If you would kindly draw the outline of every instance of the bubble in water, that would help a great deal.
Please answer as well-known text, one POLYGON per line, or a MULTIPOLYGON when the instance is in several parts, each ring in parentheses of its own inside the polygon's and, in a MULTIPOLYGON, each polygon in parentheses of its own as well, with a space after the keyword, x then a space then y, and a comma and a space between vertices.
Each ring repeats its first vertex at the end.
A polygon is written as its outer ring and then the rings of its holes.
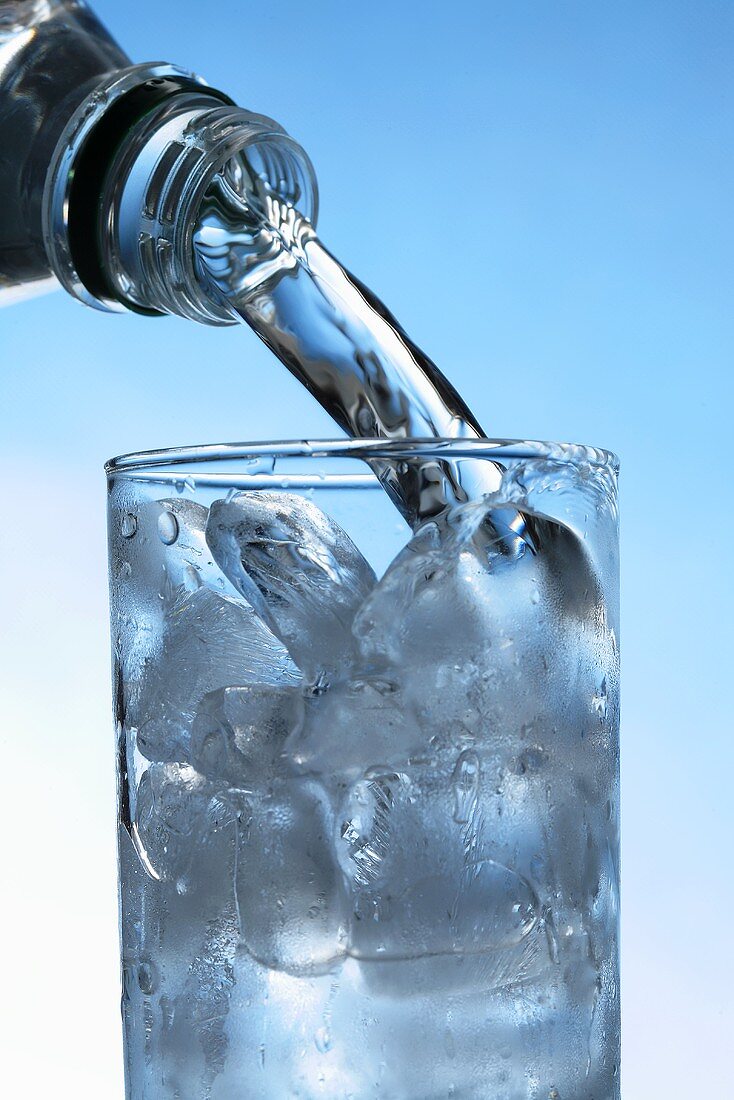
POLYGON ((134 537, 137 530, 137 517, 132 513, 127 513, 122 517, 121 526, 121 533, 123 537, 128 539, 134 537))
POLYGON ((476 805, 480 774, 480 764, 478 754, 473 750, 467 749, 460 754, 454 769, 451 782, 454 796, 454 808, 453 819, 458 823, 467 823, 471 818, 476 805))
POLYGON ((161 540, 165 545, 172 545, 177 539, 179 532, 179 525, 176 517, 171 511, 162 511, 158 519, 158 533, 161 540))

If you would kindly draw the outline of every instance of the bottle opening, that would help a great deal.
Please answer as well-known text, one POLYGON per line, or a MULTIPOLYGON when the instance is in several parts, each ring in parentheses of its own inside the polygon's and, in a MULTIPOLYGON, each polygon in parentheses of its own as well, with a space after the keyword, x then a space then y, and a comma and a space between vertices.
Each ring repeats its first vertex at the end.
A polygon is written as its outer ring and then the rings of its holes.
POLYGON ((44 242, 54 273, 68 291, 89 305, 105 310, 179 314, 209 324, 235 323, 227 304, 196 256, 195 234, 205 212, 225 181, 247 193, 253 212, 260 211, 264 194, 276 195, 285 207, 296 207, 313 223, 317 210, 317 188, 313 169, 305 152, 272 120, 235 107, 228 98, 191 74, 167 64, 139 65, 113 75, 93 92, 70 120, 58 144, 48 176, 44 200, 44 242))

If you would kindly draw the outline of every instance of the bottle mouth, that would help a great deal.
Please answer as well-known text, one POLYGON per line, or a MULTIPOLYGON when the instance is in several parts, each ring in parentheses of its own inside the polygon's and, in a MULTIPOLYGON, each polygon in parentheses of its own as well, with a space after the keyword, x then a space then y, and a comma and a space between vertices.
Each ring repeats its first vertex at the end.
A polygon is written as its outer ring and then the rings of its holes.
POLYGON ((153 301, 160 310, 206 323, 223 325, 237 323, 228 304, 197 264, 194 236, 212 184, 230 162, 246 164, 248 174, 288 206, 295 207, 313 225, 317 215, 317 182, 308 156, 274 120, 233 106, 198 108, 181 96, 166 118, 165 108, 149 119, 147 136, 129 144, 109 174, 109 187, 103 203, 109 214, 106 237, 110 247, 106 265, 115 283, 117 296, 140 307, 153 301))
POLYGON ((314 222, 317 214, 317 185, 310 159, 274 120, 235 107, 230 99, 188 72, 163 63, 133 66, 104 80, 74 114, 61 137, 48 174, 43 205, 44 242, 52 269, 68 292, 92 307, 115 312, 133 311, 149 314, 173 313, 210 324, 236 323, 226 304, 201 282, 195 261, 193 237, 199 210, 215 177, 229 160, 246 154, 250 166, 276 195, 314 222))

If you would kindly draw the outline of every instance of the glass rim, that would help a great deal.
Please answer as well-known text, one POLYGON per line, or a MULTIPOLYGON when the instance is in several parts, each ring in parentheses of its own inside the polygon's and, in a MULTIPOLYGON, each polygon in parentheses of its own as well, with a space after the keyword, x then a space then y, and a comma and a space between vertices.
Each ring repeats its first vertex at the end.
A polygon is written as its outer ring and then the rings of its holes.
MULTIPOLYGON (((500 463, 504 460, 552 460, 573 465, 585 464, 606 469, 616 475, 619 470, 619 460, 616 454, 608 449, 579 444, 505 438, 474 438, 433 437, 397 439, 334 439, 259 441, 195 445, 126 453, 108 460, 104 467, 107 476, 146 480, 156 480, 161 466, 174 467, 189 465, 195 468, 203 464, 248 460, 305 458, 311 459, 352 458, 366 461, 384 459, 395 461, 420 458, 432 459, 463 459, 480 458, 500 463)), ((206 481, 207 474, 203 472, 196 477, 206 481)))

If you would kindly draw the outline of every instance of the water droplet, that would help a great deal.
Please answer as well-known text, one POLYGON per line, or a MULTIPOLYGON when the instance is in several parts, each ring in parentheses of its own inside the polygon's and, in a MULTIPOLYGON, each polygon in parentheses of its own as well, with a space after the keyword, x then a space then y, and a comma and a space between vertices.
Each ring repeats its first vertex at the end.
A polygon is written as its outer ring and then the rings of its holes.
POLYGON ((179 533, 179 525, 176 517, 171 511, 163 511, 158 518, 158 533, 161 540, 165 545, 172 545, 176 540, 179 533))
POLYGON ((455 1043, 453 1034, 450 1028, 447 1028, 444 1034, 444 1047, 446 1054, 449 1059, 454 1059, 456 1052, 455 1043))
POLYGON ((137 517, 132 513, 127 513, 122 517, 121 526, 121 533, 124 538, 132 538, 136 534, 137 528, 137 517))
POLYGON ((150 960, 141 960, 137 973, 137 979, 140 990, 146 996, 150 996, 154 994, 158 987, 158 975, 156 965, 150 960))
POLYGON ((535 745, 526 747, 520 754, 517 763, 517 774, 521 775, 534 774, 540 771, 548 760, 547 754, 541 746, 535 745))
POLYGON ((187 590, 193 592, 198 590, 203 584, 201 577, 195 566, 189 563, 185 566, 184 573, 184 584, 187 590))
POLYGON ((536 605, 540 602, 540 593, 537 588, 533 588, 530 595, 530 599, 533 604, 536 605))
POLYGON ((451 782, 454 798, 454 807, 453 820, 458 823, 467 823, 471 818, 475 810, 478 792, 480 775, 480 764, 478 755, 474 750, 468 749, 462 752, 458 758, 453 772, 451 782))
POLYGON ((331 1048, 332 1044, 332 1040, 330 1032, 326 1026, 322 1026, 315 1031, 314 1040, 315 1044, 318 1051, 323 1054, 328 1052, 331 1048))
POLYGON ((132 572, 132 568, 130 562, 122 560, 119 565, 118 573, 121 578, 126 579, 130 577, 132 572))
POLYGON ((548 1095, 549 1100, 561 1100, 561 1095, 557 1088, 551 1088, 548 1095))

